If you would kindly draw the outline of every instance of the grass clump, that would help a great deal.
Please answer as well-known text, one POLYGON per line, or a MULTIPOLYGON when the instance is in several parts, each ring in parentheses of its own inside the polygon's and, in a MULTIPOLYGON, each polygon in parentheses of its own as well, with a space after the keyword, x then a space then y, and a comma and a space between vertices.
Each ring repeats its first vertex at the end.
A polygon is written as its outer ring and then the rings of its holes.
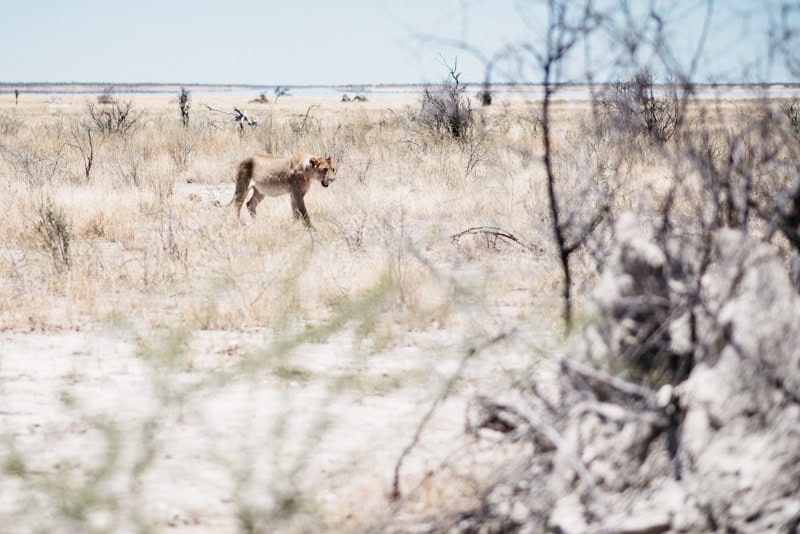
POLYGON ((70 247, 73 238, 73 234, 64 211, 53 204, 48 198, 37 210, 38 219, 34 229, 38 236, 42 247, 50 256, 57 271, 69 270, 71 264, 70 247))

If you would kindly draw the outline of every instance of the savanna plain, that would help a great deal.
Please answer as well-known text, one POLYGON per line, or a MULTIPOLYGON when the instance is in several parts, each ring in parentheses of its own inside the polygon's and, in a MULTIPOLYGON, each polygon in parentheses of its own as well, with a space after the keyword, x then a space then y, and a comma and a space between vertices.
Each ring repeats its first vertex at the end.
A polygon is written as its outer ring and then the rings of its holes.
MULTIPOLYGON (((177 95, 112 95, 101 103, 95 95, 1 95, 0 101, 0 520, 8 532, 349 532, 382 531, 418 515, 460 506, 477 495, 485 473, 473 471, 468 485, 450 460, 460 447, 467 407, 477 397, 507 391, 568 342, 562 314, 563 271, 553 229, 544 156, 541 102, 507 92, 483 108, 473 97, 469 128, 456 137, 427 128, 420 119, 420 95, 389 96, 367 93, 367 101, 342 102, 338 96, 268 96, 267 102, 224 92, 191 95, 188 124, 181 121, 177 95), (312 227, 293 219, 288 196, 265 198, 254 218, 227 207, 238 161, 256 152, 286 156, 299 151, 333 158, 337 178, 327 189, 314 182, 305 199, 312 227), (244 109, 257 125, 232 121, 234 108, 244 109)), ((555 99, 549 112, 550 156, 563 216, 580 245, 570 252, 573 327, 595 321, 588 298, 603 270, 603 256, 620 213, 632 211, 650 222, 666 212, 701 224, 708 212, 702 173, 676 157, 678 141, 612 134, 598 127, 598 107, 589 99, 555 99)), ((715 162, 737 157, 730 132, 758 133, 750 119, 780 113, 778 106, 757 98, 710 99, 686 105, 681 144, 688 138, 715 162)), ((793 177, 777 172, 761 192, 781 190, 793 177)), ((777 237, 771 243, 783 254, 792 248, 777 237)))

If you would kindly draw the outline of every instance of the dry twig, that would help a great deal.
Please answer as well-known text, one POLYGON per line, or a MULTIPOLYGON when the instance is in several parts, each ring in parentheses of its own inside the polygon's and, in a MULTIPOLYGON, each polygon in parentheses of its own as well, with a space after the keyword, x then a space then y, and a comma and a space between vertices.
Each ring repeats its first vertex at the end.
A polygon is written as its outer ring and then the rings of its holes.
POLYGON ((492 238, 494 239, 493 244, 496 243, 497 238, 501 238, 515 243, 521 247, 531 252, 537 253, 541 251, 538 247, 526 244, 518 238, 509 232, 497 227, 485 226, 473 227, 451 236, 451 242, 456 245, 460 239, 466 235, 484 235, 487 239, 492 238))

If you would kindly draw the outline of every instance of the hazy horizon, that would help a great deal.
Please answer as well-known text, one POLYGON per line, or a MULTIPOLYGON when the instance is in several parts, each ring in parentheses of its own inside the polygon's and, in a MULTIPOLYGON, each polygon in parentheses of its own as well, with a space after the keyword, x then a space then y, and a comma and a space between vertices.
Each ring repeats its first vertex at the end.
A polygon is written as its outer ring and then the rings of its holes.
MULTIPOLYGON (((270 89, 276 87, 283 87, 293 89, 332 88, 336 89, 347 88, 422 88, 430 86, 432 82, 383 83, 306 84, 222 83, 212 83, 150 82, 146 81, 130 82, 98 81, 79 82, 71 81, 36 81, 32 82, 12 81, 0 81, 0 87, 13 90, 14 86, 24 87, 29 86, 74 86, 84 88, 93 88, 92 93, 97 90, 133 87, 141 87, 200 88, 205 87, 223 90, 234 89, 270 89)), ((710 82, 693 83, 697 87, 773 87, 777 86, 800 87, 800 80, 791 82, 730 82, 726 83, 710 82)), ((492 82, 492 88, 542 87, 541 83, 501 82, 492 82)), ((553 86, 564 87, 585 87, 589 84, 578 82, 556 82, 553 86)), ((469 86, 484 86, 484 81, 463 81, 462 83, 469 86)), ((617 81, 593 83, 597 86, 614 85, 617 81)), ((655 82, 654 87, 669 86, 669 83, 655 82)))
MULTIPOLYGON (((486 66, 499 50, 534 51, 544 43, 547 14, 542 2, 467 0, 372 2, 306 0, 292 3, 249 0, 232 0, 223 4, 209 0, 199 0, 190 4, 144 0, 130 5, 92 0, 58 3, 34 0, 5 4, 0 30, 10 45, 0 57, 0 83, 52 83, 291 86, 398 85, 436 83, 448 74, 448 66, 455 66, 465 82, 478 83, 486 77, 486 66)), ((583 83, 590 73, 595 82, 610 82, 627 77, 632 69, 649 67, 660 82, 665 78, 664 63, 699 84, 796 83, 795 67, 781 55, 792 54, 794 33, 785 31, 784 51, 774 46, 775 32, 799 26, 796 10, 783 11, 777 3, 748 0, 710 3, 687 0, 656 6, 671 50, 666 58, 645 39, 628 58, 619 38, 635 23, 640 31, 652 31, 650 6, 630 6, 633 22, 623 17, 581 45, 564 61, 558 82, 583 83), (712 5, 711 18, 706 18, 708 5, 712 5), (693 61, 698 48, 703 52, 693 61)), ((510 60, 496 64, 491 76, 493 82, 537 83, 541 76, 530 56, 523 65, 510 60)), ((596 0, 595 6, 616 5, 610 0, 596 0)))

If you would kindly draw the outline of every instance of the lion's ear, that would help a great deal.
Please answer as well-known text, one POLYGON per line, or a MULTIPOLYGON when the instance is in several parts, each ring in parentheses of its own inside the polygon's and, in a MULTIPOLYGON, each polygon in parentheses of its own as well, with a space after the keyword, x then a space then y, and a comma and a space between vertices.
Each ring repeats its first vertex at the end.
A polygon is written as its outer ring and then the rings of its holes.
POLYGON ((327 157, 325 161, 327 162, 329 166, 332 166, 332 159, 329 155, 329 157, 327 157))
POLYGON ((309 161, 310 165, 315 168, 319 166, 319 158, 312 156, 309 161))

